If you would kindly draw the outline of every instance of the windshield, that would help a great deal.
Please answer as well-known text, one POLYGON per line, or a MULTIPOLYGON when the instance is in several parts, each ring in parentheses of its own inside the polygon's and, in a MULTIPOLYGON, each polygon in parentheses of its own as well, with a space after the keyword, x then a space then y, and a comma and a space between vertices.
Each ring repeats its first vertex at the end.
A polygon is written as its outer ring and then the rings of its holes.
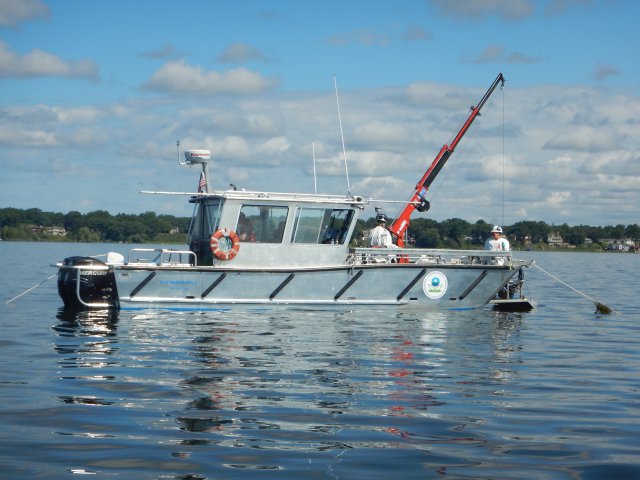
POLYGON ((218 228, 221 210, 223 202, 221 199, 207 199, 199 203, 194 215, 191 221, 189 233, 191 238, 198 239, 209 238, 218 228))

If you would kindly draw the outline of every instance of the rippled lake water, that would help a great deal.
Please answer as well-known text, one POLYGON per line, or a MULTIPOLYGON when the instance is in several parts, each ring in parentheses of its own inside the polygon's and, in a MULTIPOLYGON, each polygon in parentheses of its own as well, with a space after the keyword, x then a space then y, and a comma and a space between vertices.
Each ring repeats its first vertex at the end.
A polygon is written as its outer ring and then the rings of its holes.
POLYGON ((561 479, 640 478, 640 303, 638 293, 640 254, 520 253, 518 257, 531 258, 568 283, 623 313, 619 315, 596 315, 592 304, 534 268, 527 272, 528 292, 540 305, 531 313, 498 313, 488 309, 434 313, 382 309, 319 311, 258 309, 223 312, 139 312, 64 314, 53 279, 8 305, 3 302, 56 272, 47 265, 70 255, 106 253, 111 248, 127 253, 123 246, 19 243, 2 242, 0 288, 0 475, 4 478, 69 478, 86 473, 98 478, 153 479, 287 478, 368 479, 422 478, 561 479))

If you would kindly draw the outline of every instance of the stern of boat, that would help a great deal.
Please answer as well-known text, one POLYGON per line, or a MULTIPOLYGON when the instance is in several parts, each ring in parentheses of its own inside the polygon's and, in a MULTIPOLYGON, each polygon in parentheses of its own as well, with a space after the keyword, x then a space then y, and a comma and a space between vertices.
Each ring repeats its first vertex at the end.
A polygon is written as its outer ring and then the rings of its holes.
POLYGON ((119 304, 113 265, 108 264, 94 257, 79 256, 67 257, 55 266, 59 267, 57 280, 58 292, 63 301, 65 308, 75 310, 118 308, 119 304))

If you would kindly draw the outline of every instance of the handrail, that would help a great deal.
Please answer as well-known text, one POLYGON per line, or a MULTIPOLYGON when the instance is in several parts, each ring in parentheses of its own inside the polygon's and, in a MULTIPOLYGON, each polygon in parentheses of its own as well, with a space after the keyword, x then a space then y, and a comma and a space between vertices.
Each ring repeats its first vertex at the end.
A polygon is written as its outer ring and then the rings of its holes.
POLYGON ((188 250, 159 249, 155 248, 134 248, 129 251, 127 264, 142 264, 171 265, 188 265, 197 266, 197 257, 194 251, 188 250), (137 259, 132 261, 132 254, 137 253, 156 253, 155 257, 150 261, 143 261, 146 259, 137 259), (179 262, 174 262, 171 261, 173 255, 179 255, 179 262), (187 263, 182 261, 182 255, 187 255, 187 263))

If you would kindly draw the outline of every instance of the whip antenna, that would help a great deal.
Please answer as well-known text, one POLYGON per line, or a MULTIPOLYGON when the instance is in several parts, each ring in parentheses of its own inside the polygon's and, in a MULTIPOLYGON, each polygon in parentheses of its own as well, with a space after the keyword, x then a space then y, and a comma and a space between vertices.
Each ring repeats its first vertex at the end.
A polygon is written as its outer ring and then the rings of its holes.
POLYGON ((343 130, 341 118, 340 106, 339 101, 337 84, 336 77, 337 76, 333 75, 334 85, 336 97, 337 106, 339 122, 341 137, 342 145, 346 176, 348 191, 347 190, 348 195, 351 195, 349 178, 347 160, 343 130))
POLYGON ((315 148, 315 141, 313 141, 312 144, 313 167, 314 183, 314 193, 317 194, 317 186, 316 167, 315 148))

